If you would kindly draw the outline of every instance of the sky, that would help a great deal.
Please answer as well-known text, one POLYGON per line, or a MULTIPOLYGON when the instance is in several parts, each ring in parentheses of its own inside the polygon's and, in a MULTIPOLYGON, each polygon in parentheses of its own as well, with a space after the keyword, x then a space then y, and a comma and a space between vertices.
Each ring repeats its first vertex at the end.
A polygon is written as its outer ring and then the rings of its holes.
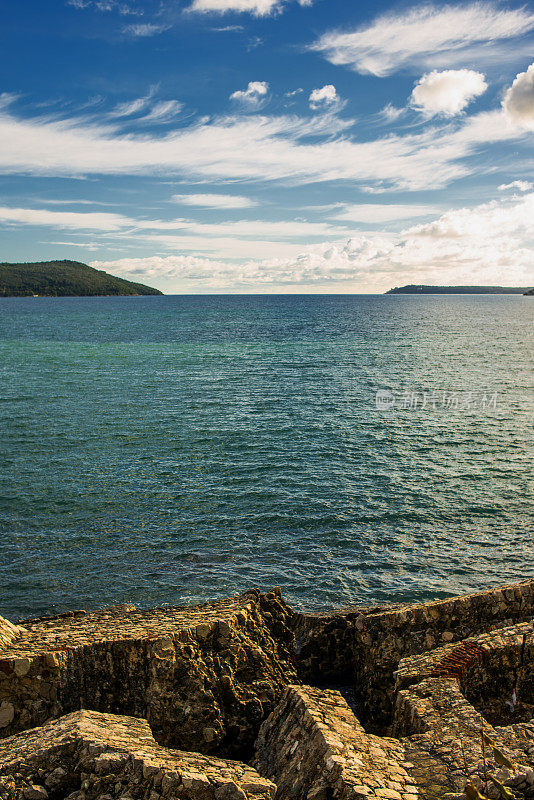
POLYGON ((73 259, 171 293, 373 293, 409 283, 534 286, 534 5, 483 1, 454 4, 336 0, 46 0, 22 0, 3 7, 0 101, 0 228, 2 261, 73 259))

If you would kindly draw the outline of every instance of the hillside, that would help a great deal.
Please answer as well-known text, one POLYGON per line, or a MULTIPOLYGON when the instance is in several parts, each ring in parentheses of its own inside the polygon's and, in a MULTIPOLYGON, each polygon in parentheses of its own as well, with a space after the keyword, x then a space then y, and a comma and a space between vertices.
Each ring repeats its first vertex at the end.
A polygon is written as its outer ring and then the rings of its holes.
POLYGON ((34 295, 45 296, 159 295, 163 293, 159 290, 110 275, 80 262, 65 260, 59 261, 20 263, 0 263, 0 297, 32 296, 34 295))
POLYGON ((528 289, 525 293, 524 291, 525 296, 534 296, 534 288, 533 288, 529 290, 528 289))
POLYGON ((396 287, 387 291, 386 294, 524 294, 528 293, 525 287, 489 286, 461 286, 417 285, 408 285, 401 287, 396 287))

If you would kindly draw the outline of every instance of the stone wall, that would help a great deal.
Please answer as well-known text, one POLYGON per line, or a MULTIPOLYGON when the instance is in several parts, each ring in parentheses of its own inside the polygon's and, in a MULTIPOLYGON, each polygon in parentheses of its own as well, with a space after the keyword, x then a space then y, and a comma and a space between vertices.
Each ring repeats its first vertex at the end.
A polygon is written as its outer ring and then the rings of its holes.
POLYGON ((250 797, 272 798, 276 782, 278 800, 465 800, 469 783, 490 800, 512 800, 505 787, 514 790, 516 799, 534 800, 534 584, 533 580, 466 597, 426 604, 355 610, 315 615, 293 614, 276 591, 263 595, 255 589, 239 597, 189 608, 165 608, 141 612, 127 605, 93 613, 73 612, 52 618, 24 621, 24 627, 4 625, 0 651, 0 780, 0 800, 79 800, 240 800, 250 797), (243 763, 221 761, 221 755, 250 759, 257 736, 255 763, 265 781, 243 763), (350 708, 342 694, 324 683, 337 683, 351 703, 350 708), (164 745, 195 752, 166 751, 164 745), (317 685, 299 686, 304 677, 317 685), (79 707, 91 710, 77 718, 79 707))
POLYGON ((403 745, 398 740, 381 738, 366 733, 339 692, 303 686, 288 688, 279 706, 262 726, 257 742, 255 764, 260 772, 276 782, 278 800, 353 800, 359 799, 394 800, 417 800, 417 790, 408 771, 412 765, 405 758, 403 745))
POLYGON ((53 800, 67 797, 71 800, 111 800, 118 798, 133 800, 165 800, 169 798, 184 800, 272 800, 276 788, 248 765, 205 756, 166 749, 156 744, 146 720, 85 711, 78 711, 40 727, 0 741, 0 797, 4 800, 53 800))
POLYGON ((80 708, 147 718, 159 742, 190 750, 240 755, 250 752, 261 721, 269 714, 289 680, 297 680, 292 661, 293 635, 289 625, 292 615, 278 594, 253 591, 234 599, 188 609, 164 609, 145 613, 121 609, 26 622, 26 634, 0 651, 0 736, 5 736, 80 708))
POLYGON ((24 633, 24 630, 21 626, 15 625, 2 617, 0 617, 0 647, 2 647, 10 644, 18 638, 24 633))
POLYGON ((505 628, 501 628, 466 640, 460 644, 450 644, 425 654, 401 660, 395 675, 397 691, 428 678, 440 676, 454 678, 468 702, 481 712, 485 719, 494 724, 510 724, 529 720, 534 717, 534 623, 528 622, 505 628))
POLYGON ((476 594, 423 604, 378 608, 351 609, 327 614, 301 614, 296 618, 295 631, 299 673, 304 681, 325 686, 354 684, 359 716, 370 730, 382 733, 391 722, 394 702, 394 673, 401 659, 416 654, 428 652, 444 643, 457 642, 495 628, 508 626, 534 617, 534 580, 530 579, 512 586, 501 587, 476 594))

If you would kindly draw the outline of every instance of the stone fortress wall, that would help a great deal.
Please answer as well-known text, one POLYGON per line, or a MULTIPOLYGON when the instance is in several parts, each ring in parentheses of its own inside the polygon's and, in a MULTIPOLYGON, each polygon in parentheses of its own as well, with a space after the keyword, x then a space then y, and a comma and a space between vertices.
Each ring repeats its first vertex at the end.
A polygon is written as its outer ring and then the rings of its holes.
POLYGON ((188 608, 162 608, 146 612, 124 605, 92 613, 78 612, 12 624, 0 619, 0 800, 162 800, 166 798, 229 800, 237 799, 320 800, 380 798, 384 800, 461 799, 476 791, 492 799, 534 798, 534 579, 514 585, 421 605, 355 608, 320 614, 296 614, 284 602, 278 589, 264 595, 254 589, 239 597, 188 608))

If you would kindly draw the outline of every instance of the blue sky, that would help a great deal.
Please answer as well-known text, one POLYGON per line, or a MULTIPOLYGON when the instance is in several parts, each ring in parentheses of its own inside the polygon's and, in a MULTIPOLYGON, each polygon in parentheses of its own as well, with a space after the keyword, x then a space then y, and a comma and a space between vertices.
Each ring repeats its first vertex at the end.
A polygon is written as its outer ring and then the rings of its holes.
POLYGON ((454 4, 373 3, 342 0, 106 0, 26 0, 3 9, 0 114, 0 222, 3 261, 73 258, 171 292, 374 292, 407 282, 534 285, 534 207, 532 146, 534 127, 534 8, 524 5, 486 2, 454 4))

